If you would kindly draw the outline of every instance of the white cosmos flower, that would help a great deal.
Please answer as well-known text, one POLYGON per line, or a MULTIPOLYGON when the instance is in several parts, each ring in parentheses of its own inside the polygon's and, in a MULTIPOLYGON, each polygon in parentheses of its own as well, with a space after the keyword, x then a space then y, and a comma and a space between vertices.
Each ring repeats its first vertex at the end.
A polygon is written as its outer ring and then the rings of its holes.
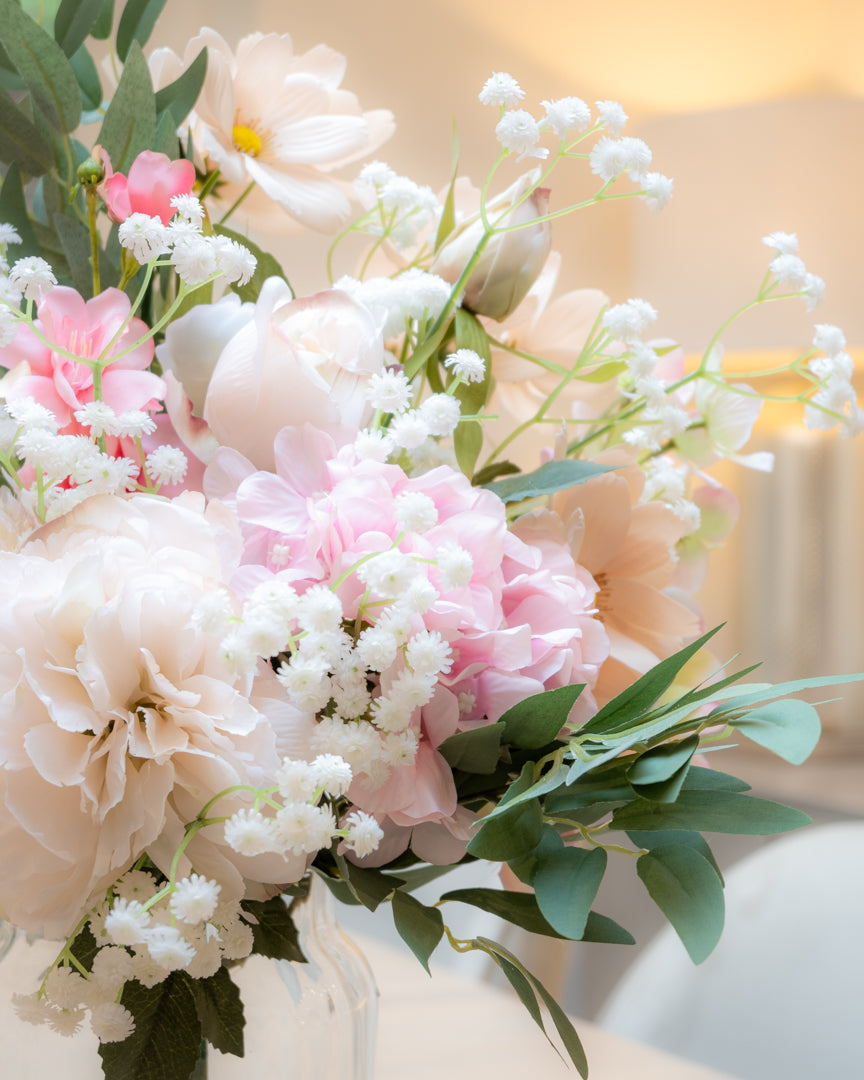
MULTIPOLYGON (((394 132, 393 118, 389 110, 362 111, 354 94, 339 88, 347 65, 343 56, 320 44, 303 55, 296 55, 289 35, 255 33, 240 40, 235 55, 219 34, 205 27, 187 45, 183 62, 169 49, 157 50, 149 60, 156 89, 166 86, 186 68, 205 45, 208 50, 207 74, 200 97, 189 119, 193 149, 220 169, 222 179, 228 182, 217 194, 229 206, 252 180, 268 198, 278 202, 297 223, 321 231, 335 231, 349 216, 350 204, 342 185, 329 175, 333 170, 370 154, 394 132)), ((242 207, 244 218, 254 206, 254 192, 242 207)), ((272 233, 272 210, 267 226, 272 233)))

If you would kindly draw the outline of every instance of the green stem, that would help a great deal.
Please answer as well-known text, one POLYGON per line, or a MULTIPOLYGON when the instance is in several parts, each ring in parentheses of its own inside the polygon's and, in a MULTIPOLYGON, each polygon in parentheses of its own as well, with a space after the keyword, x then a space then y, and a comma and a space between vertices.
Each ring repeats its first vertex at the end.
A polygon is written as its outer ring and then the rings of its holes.
POLYGON ((219 220, 220 225, 225 223, 231 215, 235 212, 248 196, 256 185, 256 181, 252 180, 225 213, 219 220))
POLYGON ((88 184, 86 188, 86 198, 88 225, 90 241, 90 259, 92 275, 93 297, 97 296, 101 291, 99 256, 99 239, 96 225, 97 213, 97 202, 98 196, 94 185, 88 184))

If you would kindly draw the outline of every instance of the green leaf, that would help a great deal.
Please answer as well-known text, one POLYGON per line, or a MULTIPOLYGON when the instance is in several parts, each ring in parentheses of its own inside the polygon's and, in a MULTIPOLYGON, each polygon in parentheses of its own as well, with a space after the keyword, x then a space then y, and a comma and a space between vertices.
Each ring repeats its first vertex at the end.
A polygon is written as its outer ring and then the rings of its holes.
POLYGON ((400 891, 406 893, 421 887, 451 872, 454 866, 449 865, 424 865, 411 869, 399 870, 399 878, 401 882, 400 891))
POLYGON ((694 963, 701 963, 711 953, 722 933, 725 909, 722 884, 712 864, 694 847, 677 845, 655 847, 637 860, 637 873, 654 901, 674 927, 694 963))
POLYGON ((488 464, 474 474, 471 483, 475 486, 481 487, 501 476, 518 474, 520 471, 516 465, 509 461, 498 461, 488 464))
POLYGON ((51 146, 32 122, 24 114, 6 91, 0 88, 0 160, 9 162, 31 177, 38 177, 53 169, 54 163, 51 146))
POLYGON ((0 0, 0 40, 9 58, 24 81, 34 101, 45 115, 52 127, 64 131, 71 131, 78 125, 81 113, 81 100, 75 75, 63 51, 54 39, 31 18, 23 12, 16 0, 0 0))
POLYGON ((102 0, 102 7, 99 15, 90 31, 91 36, 100 40, 105 40, 110 36, 113 24, 114 0, 102 0))
POLYGON ((444 933, 443 919, 440 911, 436 908, 426 906, 409 894, 398 889, 393 893, 392 906, 394 923, 399 934, 420 962, 427 972, 431 974, 428 963, 429 958, 439 943, 444 933))
POLYGON ((496 861, 508 861, 526 855, 536 847, 541 838, 543 827, 543 815, 539 800, 533 799, 507 808, 499 816, 484 819, 479 829, 467 846, 467 852, 476 857, 496 861))
POLYGON ((387 899, 404 883, 402 879, 393 875, 387 875, 377 869, 360 867, 348 862, 342 855, 336 855, 337 865, 353 894, 368 910, 375 911, 380 904, 387 899))
POLYGON ((227 237, 240 243, 250 251, 257 260, 257 265, 254 275, 248 283, 242 286, 232 283, 230 287, 245 302, 256 302, 264 282, 267 278, 275 276, 287 281, 284 272, 277 259, 272 255, 264 251, 245 236, 217 223, 214 227, 214 232, 227 237))
POLYGON ((600 709, 577 733, 577 738, 590 733, 602 733, 610 731, 623 722, 631 725, 635 718, 650 708, 673 683, 678 674, 689 660, 717 633, 720 626, 708 632, 686 647, 656 665, 600 709))
POLYGON ((92 57, 86 46, 82 46, 68 59, 75 74, 84 109, 90 111, 98 110, 102 103, 102 88, 98 72, 92 57))
POLYGON ((821 729, 819 714, 813 705, 799 699, 782 699, 764 705, 747 713, 743 716, 728 720, 732 725, 754 742, 772 751, 792 764, 801 764, 807 759, 819 740, 821 729))
POLYGON ((74 288, 87 299, 91 296, 93 282, 90 261, 90 241, 88 229, 80 222, 61 213, 55 213, 53 217, 54 227, 60 240, 69 269, 74 288))
POLYGON ((432 252, 436 254, 455 227, 455 184, 458 173, 459 153, 459 147, 458 132, 454 121, 451 132, 451 178, 447 194, 445 198, 432 252))
POLYGON ((536 799, 553 791, 563 785, 570 770, 570 766, 565 762, 554 766, 542 775, 536 782, 532 783, 523 790, 514 791, 514 785, 510 787, 497 806, 483 819, 485 823, 489 823, 504 814, 510 812, 514 806, 536 799))
POLYGON ((467 772, 485 775, 494 773, 498 764, 504 725, 500 721, 494 724, 464 731, 451 736, 439 745, 438 750, 451 767, 467 772))
POLYGON ((166 980, 148 989, 136 981, 126 982, 120 1002, 133 1013, 136 1028, 126 1040, 100 1044, 99 1051, 106 1080, 188 1080, 196 1066, 201 1053, 201 1029, 188 974, 173 971, 166 980))
POLYGON ((739 686, 733 702, 724 704, 713 710, 710 716, 719 715, 730 708, 739 709, 765 701, 788 696, 806 690, 837 686, 864 680, 864 672, 846 675, 815 677, 772 684, 759 684, 755 687, 739 686))
POLYGON ((157 116, 170 109, 175 127, 180 127, 195 104, 202 88, 207 68, 207 48, 202 48, 190 66, 175 80, 157 92, 155 98, 157 116))
POLYGON ((538 868, 549 853, 563 849, 564 843, 556 828, 551 824, 544 822, 540 840, 534 849, 526 855, 508 861, 509 867, 520 881, 528 885, 533 885, 533 880, 538 868))
POLYGON ((104 0, 62 0, 55 19, 54 36, 66 56, 71 58, 83 44, 92 27, 101 13, 104 0))
POLYGON ((461 420, 453 433, 454 449, 456 460, 462 473, 470 478, 473 472, 482 449, 483 437, 481 423, 475 420, 461 420))
POLYGON ((752 789, 750 784, 729 774, 701 766, 692 765, 683 785, 683 790, 722 790, 736 792, 744 792, 752 789))
POLYGON ((158 18, 168 0, 128 0, 119 20, 116 37, 116 50, 121 61, 126 61, 132 46, 136 41, 141 48, 146 44, 158 18))
POLYGON ((607 857, 605 850, 598 848, 587 850, 575 847, 563 847, 542 859, 533 877, 533 884, 541 912, 551 925, 565 937, 578 940, 583 936, 589 912, 606 869, 607 857))
POLYGON ((254 918, 250 923, 253 935, 253 952, 275 959, 302 962, 306 960, 300 948, 298 933, 288 906, 280 894, 266 901, 242 900, 242 909, 254 918))
POLYGON ((530 473, 524 473, 486 484, 485 488, 493 492, 505 503, 521 501, 525 499, 551 494, 559 490, 571 487, 614 468, 576 459, 565 459, 547 462, 539 468, 530 473))
POLYGON ((799 810, 766 800, 723 790, 688 790, 684 789, 675 803, 670 804, 649 802, 640 798, 615 812, 611 824, 611 828, 625 831, 640 830, 652 831, 666 829, 751 835, 768 835, 788 831, 810 823, 809 817, 799 810))
POLYGON ((588 916, 584 933, 580 940, 586 942, 625 945, 635 945, 636 941, 632 934, 614 920, 597 912, 591 911, 588 916))
POLYGON ((220 967, 216 974, 207 978, 190 978, 190 986, 203 1036, 211 1045, 222 1053, 242 1057, 244 1053, 244 1010, 239 989, 233 981, 225 967, 220 967))
MULTIPOLYGON (((15 245, 13 249, 15 258, 40 254, 41 250, 31 224, 26 205, 19 168, 15 160, 6 159, 10 161, 0 191, 0 221, 13 225, 17 230, 22 241, 22 245, 15 245)), ((2 124, 2 98, 0 98, 0 124, 2 124)))
POLYGON ((154 139, 156 127, 155 103, 150 73, 140 47, 136 42, 130 50, 118 86, 107 110, 97 141, 109 155, 114 171, 121 172, 126 171, 140 152, 149 148, 154 139))
POLYGON ((699 745, 699 736, 691 735, 684 739, 658 745, 642 754, 627 771, 627 778, 636 793, 644 798, 659 802, 670 803, 676 800, 684 784, 692 757, 699 745))
POLYGON ((178 159, 180 147, 175 125, 171 112, 167 111, 160 116, 156 128, 152 149, 158 153, 163 153, 172 161, 178 159))
POLYGON ((708 843, 700 833, 683 831, 665 831, 661 830, 652 832, 634 831, 628 831, 627 835, 636 846, 650 851, 658 847, 673 846, 684 846, 693 848, 710 863, 722 884, 724 879, 720 868, 708 843))
POLYGON ((523 749, 539 749, 554 741, 561 731, 576 700, 584 688, 584 684, 572 684, 536 694, 521 700, 503 714, 500 721, 504 726, 503 742, 523 749))
POLYGON ((522 982, 513 980, 505 964, 510 966, 529 983, 546 1007, 571 1061, 585 1080, 588 1076, 588 1064, 581 1042, 569 1018, 536 976, 532 975, 512 954, 496 943, 484 938, 476 938, 474 943, 480 947, 497 962, 516 990, 535 1022, 546 1033, 542 1018, 535 1002, 534 1008, 529 1004, 522 982))

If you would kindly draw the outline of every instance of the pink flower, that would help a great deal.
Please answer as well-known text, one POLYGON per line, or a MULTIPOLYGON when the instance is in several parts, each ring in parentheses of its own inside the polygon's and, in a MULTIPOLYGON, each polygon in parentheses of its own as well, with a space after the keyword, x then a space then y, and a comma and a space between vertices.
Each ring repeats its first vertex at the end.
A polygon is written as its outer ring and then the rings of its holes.
MULTIPOLYGON (((189 495, 173 501, 141 495, 128 498, 94 496, 41 533, 16 554, 0 552, 0 586, 6 599, 0 618, 0 864, 0 914, 20 927, 51 936, 66 936, 84 910, 145 850, 166 872, 186 825, 210 797, 235 784, 261 784, 279 766, 269 725, 248 699, 249 680, 228 669, 217 636, 202 631, 193 618, 197 603, 220 590, 231 600, 224 581, 239 553, 236 526, 219 508, 205 514, 203 497, 189 495)), ((194 839, 188 855, 197 870, 221 881, 224 896, 242 897, 247 881, 286 881, 304 872, 305 858, 289 866, 279 855, 274 866, 233 854, 215 829, 194 839)), ((228 797, 218 812, 229 814, 243 805, 228 797)))
MULTIPOLYGON (((283 429, 274 444, 275 473, 256 470, 236 452, 220 448, 205 477, 205 491, 232 504, 241 523, 245 542, 244 564, 231 581, 241 596, 276 575, 302 595, 314 585, 332 586, 340 600, 345 623, 373 627, 382 611, 392 611, 392 601, 367 606, 367 588, 353 569, 375 553, 395 551, 411 558, 425 585, 435 590, 425 609, 405 608, 409 636, 424 631, 438 634, 452 652, 452 662, 438 675, 431 700, 411 710, 408 725, 419 743, 412 762, 377 771, 363 760, 351 761, 356 776, 349 795, 356 806, 409 830, 427 821, 453 824, 458 805, 451 770, 436 748, 456 731, 496 721, 511 706, 528 695, 573 682, 593 685, 608 648, 602 626, 592 617, 596 587, 588 574, 576 567, 550 514, 543 526, 527 524, 521 538, 508 529, 504 504, 492 493, 472 486, 466 477, 445 465, 409 478, 399 466, 358 459, 351 444, 339 450, 331 435, 308 427, 283 429), (420 533, 400 522, 396 500, 409 495, 425 497, 434 507, 436 522, 420 533), (455 557, 460 569, 447 569, 447 557, 455 557)), ((314 757, 315 715, 300 712, 286 718, 291 731, 277 731, 277 738, 302 756, 314 757)), ((378 684, 372 698, 389 695, 405 670, 402 654, 371 680, 378 684)), ((589 688, 582 697, 583 716, 594 708, 589 688)))
POLYGON ((120 173, 112 173, 110 163, 103 154, 107 175, 99 187, 109 213, 115 222, 123 222, 132 213, 141 213, 159 218, 163 224, 167 224, 176 212, 169 202, 173 196, 191 193, 195 180, 195 168, 191 161, 180 159, 173 161, 164 154, 146 150, 138 154, 129 169, 128 177, 120 173))
POLYGON ((94 376, 91 366, 64 354, 94 361, 108 348, 106 359, 117 357, 102 372, 102 398, 117 414, 130 410, 151 410, 164 395, 164 384, 161 378, 146 369, 153 359, 154 345, 145 322, 129 316, 131 305, 127 295, 112 287, 86 302, 74 289, 58 285, 39 303, 36 325, 51 345, 46 344, 27 324, 18 324, 14 341, 0 350, 0 365, 10 370, 0 383, 0 393, 9 400, 31 397, 54 413, 62 431, 78 430, 72 414, 94 398, 94 376), (116 342, 107 347, 125 322, 125 327, 116 342))

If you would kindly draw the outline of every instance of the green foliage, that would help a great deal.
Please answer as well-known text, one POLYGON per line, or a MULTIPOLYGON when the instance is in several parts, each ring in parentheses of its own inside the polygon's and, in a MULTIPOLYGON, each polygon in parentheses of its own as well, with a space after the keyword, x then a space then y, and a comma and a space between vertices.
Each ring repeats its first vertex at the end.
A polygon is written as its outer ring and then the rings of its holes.
POLYGON ((694 963, 701 963, 711 953, 722 932, 724 920, 724 903, 722 882, 713 864, 693 846, 674 843, 656 847, 638 858, 637 872, 652 898, 676 930, 694 963))
POLYGON ((78 124, 81 114, 81 100, 75 75, 63 50, 51 36, 31 18, 23 12, 16 0, 0 0, 0 43, 26 86, 34 103, 44 115, 51 127, 66 132, 72 131, 78 124))
MULTIPOLYGON (((460 401, 461 411, 464 416, 482 413, 492 388, 491 363, 491 350, 488 335, 476 316, 466 310, 460 309, 456 311, 454 323, 456 349, 466 348, 473 350, 485 361, 485 371, 483 380, 477 383, 462 383, 456 388, 455 397, 460 401)), ((472 420, 462 420, 454 433, 454 448, 460 469, 468 476, 472 475, 482 448, 483 437, 481 422, 472 420)))
POLYGON ((564 727, 570 712, 576 700, 584 689, 584 684, 573 684, 530 696, 520 701, 503 714, 500 722, 504 727, 504 739, 509 745, 527 749, 540 749, 555 740, 564 727))
POLYGON ((392 909, 395 926, 399 934, 429 974, 428 960, 439 943, 444 933, 443 917, 437 908, 426 906, 409 894, 397 889, 392 896, 392 909))
POLYGON ((156 116, 155 101, 150 74, 140 46, 135 42, 130 50, 117 88, 108 108, 97 140, 109 155, 114 171, 126 171, 140 151, 150 148, 156 132, 156 116))
POLYGON ((71 58, 80 48, 102 13, 103 0, 62 0, 55 19, 54 28, 54 38, 67 57, 71 58))
POLYGON ((453 768, 477 774, 490 774, 495 772, 499 759, 502 737, 505 732, 505 725, 500 722, 492 725, 467 730, 451 736, 438 746, 438 751, 453 768))
POLYGON ((769 835, 794 829, 809 823, 811 818, 799 810, 766 800, 733 792, 715 791, 683 790, 676 801, 668 804, 639 799, 616 811, 612 819, 612 827, 626 831, 637 830, 674 830, 703 831, 749 835, 769 835))
POLYGON ((244 302, 249 301, 253 302, 257 299, 264 282, 268 277, 275 276, 285 279, 285 275, 279 263, 274 256, 264 251, 246 237, 220 224, 216 224, 213 231, 243 244, 257 259, 257 268, 252 278, 245 286, 232 283, 231 288, 244 302))
POLYGON ((578 847, 564 847, 557 851, 550 852, 542 859, 533 876, 532 880, 540 910, 549 923, 563 936, 577 940, 583 936, 587 919, 606 869, 607 852, 599 848, 588 850, 578 847))
POLYGON ((821 732, 821 725, 818 713, 812 705, 799 699, 786 699, 769 702, 736 718, 730 718, 729 722, 739 731, 750 739, 793 764, 801 764, 807 759, 819 740, 821 732))
POLYGON ((31 177, 38 177, 54 168, 53 154, 51 145, 5 90, 0 87, 0 160, 16 165, 23 173, 31 177))
POLYGON ((261 955, 281 960, 305 962, 305 958, 300 948, 298 934, 290 910, 282 896, 278 895, 267 901, 258 901, 244 900, 242 904, 244 910, 252 919, 251 925, 254 943, 254 951, 261 955))
POLYGON ((135 42, 141 47, 146 44, 158 18, 165 6, 167 0, 127 0, 118 24, 116 36, 116 49, 120 60, 126 62, 135 42))
POLYGON ((170 111, 174 126, 179 128, 195 104, 205 79, 207 67, 207 50, 203 47, 190 66, 174 81, 158 91, 155 96, 155 107, 158 116, 170 111))
POLYGON ((493 492, 505 503, 517 502, 536 497, 548 495, 584 482, 614 468, 576 459, 565 459, 547 462, 532 472, 508 477, 485 484, 485 488, 493 492))
POLYGON ((223 1053, 242 1057, 244 1053, 244 1040, 243 1031, 245 1019, 243 1006, 239 990, 225 967, 221 967, 214 976, 203 979, 190 979, 190 987, 203 1037, 216 1049, 223 1053))

